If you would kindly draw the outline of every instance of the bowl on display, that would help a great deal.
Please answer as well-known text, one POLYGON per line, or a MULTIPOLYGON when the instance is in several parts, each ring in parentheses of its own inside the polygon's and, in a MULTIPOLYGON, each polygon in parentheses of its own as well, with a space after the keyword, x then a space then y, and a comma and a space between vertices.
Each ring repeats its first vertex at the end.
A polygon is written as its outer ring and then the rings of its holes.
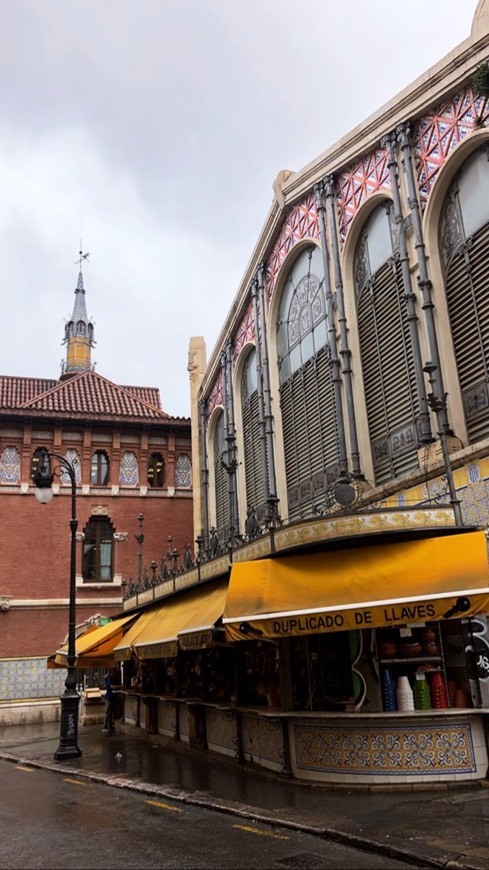
POLYGON ((381 657, 386 658, 394 657, 397 652, 397 647, 396 643, 388 641, 379 643, 379 653, 381 657))
POLYGON ((422 648, 420 644, 415 642, 409 644, 405 643, 400 645, 400 652, 402 656, 408 657, 412 657, 420 655, 422 648))

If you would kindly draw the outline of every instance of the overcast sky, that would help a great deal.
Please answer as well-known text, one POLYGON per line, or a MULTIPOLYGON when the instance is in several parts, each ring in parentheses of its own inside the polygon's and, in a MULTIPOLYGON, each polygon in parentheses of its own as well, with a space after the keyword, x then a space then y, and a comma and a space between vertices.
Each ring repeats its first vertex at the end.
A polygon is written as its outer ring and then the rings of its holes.
POLYGON ((100 374, 117 383, 160 387, 163 408, 173 416, 190 414, 187 362, 189 337, 203 334, 210 355, 272 202, 272 184, 280 169, 299 170, 469 36, 476 0, 411 0, 407 5, 385 0, 206 0, 0 0, 0 269, 2 312, 0 374, 58 378, 65 349, 61 343, 74 301, 79 243, 91 254, 84 271, 88 315, 94 319, 96 344, 92 357, 100 374))

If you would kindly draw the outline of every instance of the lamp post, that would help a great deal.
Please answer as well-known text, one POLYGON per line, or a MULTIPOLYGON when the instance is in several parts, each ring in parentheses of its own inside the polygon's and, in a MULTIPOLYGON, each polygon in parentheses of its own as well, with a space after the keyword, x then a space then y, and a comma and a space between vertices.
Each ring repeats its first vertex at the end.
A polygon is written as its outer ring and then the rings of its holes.
POLYGON ((138 543, 138 583, 141 587, 142 579, 142 567, 143 545, 145 537, 143 531, 143 523, 144 517, 142 513, 138 514, 139 532, 135 537, 135 538, 138 543))
POLYGON ((69 613, 68 640, 67 673, 64 692, 61 698, 60 743, 53 756, 56 761, 80 757, 82 753, 78 746, 78 714, 80 697, 76 689, 76 675, 75 664, 76 660, 75 639, 76 585, 76 532, 78 525, 76 514, 76 460, 69 461, 64 457, 45 451, 41 451, 39 464, 33 478, 36 489, 36 498, 42 504, 49 504, 53 496, 52 486, 54 475, 50 468, 50 458, 55 459, 59 465, 58 476, 68 475, 71 486, 71 510, 70 529, 71 537, 70 560, 69 613))
POLYGON ((455 486, 450 455, 447 442, 446 417, 446 395, 440 396, 436 391, 436 379, 435 375, 437 367, 433 362, 429 361, 425 365, 423 371, 427 373, 432 392, 427 396, 427 400, 430 407, 436 414, 437 424, 445 472, 446 473, 449 495, 449 500, 452 507, 456 526, 461 527, 464 525, 460 503, 455 486))

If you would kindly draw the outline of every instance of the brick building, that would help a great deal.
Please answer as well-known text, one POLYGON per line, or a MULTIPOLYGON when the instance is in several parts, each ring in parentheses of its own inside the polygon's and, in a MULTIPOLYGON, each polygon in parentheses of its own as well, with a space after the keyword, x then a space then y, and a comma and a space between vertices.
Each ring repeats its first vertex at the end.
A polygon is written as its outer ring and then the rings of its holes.
POLYGON ((71 483, 54 456, 74 462, 77 484, 76 622, 80 624, 100 614, 107 616, 120 612, 124 583, 143 581, 161 570, 162 554, 168 549, 168 536, 172 537, 172 550, 183 555, 187 544, 192 542, 192 481, 190 419, 170 417, 162 408, 158 388, 117 385, 95 372, 90 358, 95 336, 92 322, 87 316, 83 275, 80 269, 72 317, 65 327, 66 356, 59 379, 0 376, 0 617, 0 724, 54 716, 65 676, 64 670, 47 670, 45 658, 59 647, 67 634, 70 561, 70 527, 71 483), (55 472, 54 498, 48 506, 37 503, 32 477, 44 449, 51 453, 51 471, 55 472))

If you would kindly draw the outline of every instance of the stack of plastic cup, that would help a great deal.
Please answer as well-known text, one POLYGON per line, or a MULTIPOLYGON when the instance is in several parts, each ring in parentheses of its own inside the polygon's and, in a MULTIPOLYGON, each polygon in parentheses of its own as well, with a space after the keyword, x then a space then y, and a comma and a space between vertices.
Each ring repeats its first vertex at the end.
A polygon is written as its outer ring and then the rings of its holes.
POLYGON ((396 685, 391 672, 387 667, 382 671, 381 678, 381 683, 383 707, 384 711, 388 711, 388 712, 397 710, 396 693, 396 685))
POLYGON ((434 709, 443 709, 448 707, 448 701, 447 692, 444 679, 442 675, 438 670, 431 673, 430 682, 430 686, 431 704, 434 709))
POLYGON ((396 698, 397 702, 397 707, 399 711, 410 711, 415 709, 413 692, 409 680, 407 676, 399 676, 397 684, 396 698))
POLYGON ((425 672, 415 674, 414 692, 413 690, 415 709, 418 710, 426 710, 431 709, 431 705, 430 688, 426 679, 425 672))

